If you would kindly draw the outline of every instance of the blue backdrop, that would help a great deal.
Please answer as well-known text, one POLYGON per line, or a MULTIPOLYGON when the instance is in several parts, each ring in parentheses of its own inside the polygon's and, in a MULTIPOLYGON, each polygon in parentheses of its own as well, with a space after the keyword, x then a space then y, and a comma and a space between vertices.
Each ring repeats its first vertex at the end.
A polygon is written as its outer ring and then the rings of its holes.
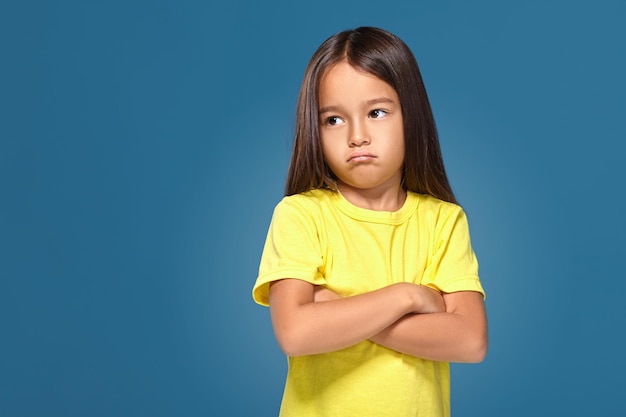
POLYGON ((267 310, 253 303, 250 294, 272 209, 281 196, 291 145, 296 96, 305 65, 318 44, 337 31, 361 25, 380 26, 398 34, 412 48, 420 64, 438 124, 445 159, 453 187, 468 215, 487 297, 491 345, 487 359, 480 365, 452 365, 452 408, 455 416, 554 416, 623 415, 626 316, 623 309, 626 218, 624 214, 626 57, 624 53, 626 3, 619 1, 377 1, 257 2, 250 0, 214 3, 186 1, 40 1, 2 2, 0 14, 0 416, 276 416, 287 364, 274 341, 267 310))

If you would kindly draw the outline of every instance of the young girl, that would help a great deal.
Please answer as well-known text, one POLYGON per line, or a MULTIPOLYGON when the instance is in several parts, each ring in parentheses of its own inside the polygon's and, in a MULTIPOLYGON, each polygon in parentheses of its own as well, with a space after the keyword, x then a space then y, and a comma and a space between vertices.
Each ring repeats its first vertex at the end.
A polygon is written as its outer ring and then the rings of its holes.
POLYGON ((456 202, 446 176, 433 117, 417 63, 409 48, 393 34, 376 28, 363 27, 336 34, 324 42, 314 54, 306 70, 299 97, 294 147, 287 179, 285 198, 276 206, 261 259, 259 274, 253 290, 254 301, 269 307, 276 339, 288 358, 288 372, 280 415, 289 417, 450 416, 449 362, 481 362, 487 351, 487 326, 477 262, 471 246, 466 216, 456 202))

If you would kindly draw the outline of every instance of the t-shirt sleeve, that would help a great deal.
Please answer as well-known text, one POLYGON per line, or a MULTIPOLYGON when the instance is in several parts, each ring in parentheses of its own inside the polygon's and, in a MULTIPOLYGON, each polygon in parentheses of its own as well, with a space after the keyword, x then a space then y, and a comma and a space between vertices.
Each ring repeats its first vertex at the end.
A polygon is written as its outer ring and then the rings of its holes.
POLYGON ((325 281, 321 272, 322 262, 322 253, 318 227, 313 210, 287 197, 279 203, 274 210, 261 258, 258 276, 252 292, 254 301, 265 306, 269 306, 269 287, 271 282, 288 278, 304 280, 314 285, 323 285, 325 281))
POLYGON ((435 237, 431 251, 432 255, 425 271, 422 283, 440 291, 448 293, 462 291, 475 291, 481 293, 485 298, 485 293, 479 279, 478 270, 478 263, 471 244, 468 221, 464 211, 456 205, 455 208, 439 219, 435 228, 435 237))

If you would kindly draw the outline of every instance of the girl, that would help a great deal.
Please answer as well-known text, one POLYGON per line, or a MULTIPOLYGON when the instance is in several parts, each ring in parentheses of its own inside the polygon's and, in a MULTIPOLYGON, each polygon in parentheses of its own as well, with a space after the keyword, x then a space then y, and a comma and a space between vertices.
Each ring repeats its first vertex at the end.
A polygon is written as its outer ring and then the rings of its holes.
POLYGON ((298 101, 295 141, 287 178, 285 198, 276 206, 266 241, 253 294, 254 301, 269 307, 277 342, 288 357, 288 372, 280 415, 289 417, 450 416, 449 362, 482 362, 487 350, 487 328, 484 298, 465 214, 456 202, 445 172, 433 116, 416 60, 407 46, 393 34, 376 28, 363 27, 334 34, 317 49, 306 70, 298 101))

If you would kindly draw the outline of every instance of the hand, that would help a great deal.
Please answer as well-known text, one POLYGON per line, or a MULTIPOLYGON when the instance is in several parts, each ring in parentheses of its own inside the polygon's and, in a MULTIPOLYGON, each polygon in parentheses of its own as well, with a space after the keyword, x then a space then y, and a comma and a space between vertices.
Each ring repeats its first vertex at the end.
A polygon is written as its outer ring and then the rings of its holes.
MULTIPOLYGON (((412 297, 414 306, 413 313, 434 313, 445 312, 446 308, 442 295, 438 291, 426 286, 402 282, 393 285, 403 289, 400 291, 409 291, 412 297)), ((337 293, 323 286, 315 286, 314 291, 314 302, 319 302, 336 300, 344 298, 337 293)))
POLYGON ((438 291, 431 288, 427 286, 421 285, 417 286, 418 291, 417 308, 415 313, 440 313, 446 311, 446 306, 442 294, 438 291))
POLYGON ((315 286, 314 293, 314 302, 318 302, 335 300, 343 298, 340 295, 322 286, 315 286))

